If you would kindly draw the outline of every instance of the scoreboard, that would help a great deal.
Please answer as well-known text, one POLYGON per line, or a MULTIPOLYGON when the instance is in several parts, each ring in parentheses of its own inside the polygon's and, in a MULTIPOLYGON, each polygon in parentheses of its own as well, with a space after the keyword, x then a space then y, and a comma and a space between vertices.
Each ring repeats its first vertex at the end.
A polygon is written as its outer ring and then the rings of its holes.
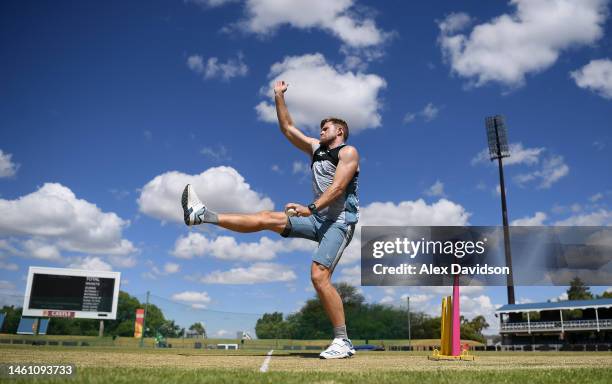
POLYGON ((23 316, 46 317, 67 317, 97 319, 116 319, 120 279, 120 273, 116 272, 38 267, 30 267, 27 282, 23 308, 23 316))

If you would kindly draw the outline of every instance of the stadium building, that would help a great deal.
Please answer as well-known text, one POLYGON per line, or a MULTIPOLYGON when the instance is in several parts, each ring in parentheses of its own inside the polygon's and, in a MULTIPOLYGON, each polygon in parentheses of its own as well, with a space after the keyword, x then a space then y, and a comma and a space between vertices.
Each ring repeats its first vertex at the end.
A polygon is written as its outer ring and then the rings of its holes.
POLYGON ((596 299, 592 300, 583 300, 503 305, 495 312, 500 320, 500 331, 503 346, 518 346, 522 349, 548 349, 553 348, 563 350, 610 350, 612 343, 612 299, 596 299))

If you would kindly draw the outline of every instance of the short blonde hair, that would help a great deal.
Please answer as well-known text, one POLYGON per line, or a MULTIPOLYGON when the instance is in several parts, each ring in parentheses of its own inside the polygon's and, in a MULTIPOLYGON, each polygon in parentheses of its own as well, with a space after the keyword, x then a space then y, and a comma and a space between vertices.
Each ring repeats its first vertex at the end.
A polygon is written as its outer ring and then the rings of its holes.
POLYGON ((347 141, 349 136, 349 128, 347 122, 339 118, 335 117, 327 117, 321 121, 320 125, 321 129, 326 123, 330 122, 336 126, 341 126, 343 129, 343 136, 345 141, 347 141))

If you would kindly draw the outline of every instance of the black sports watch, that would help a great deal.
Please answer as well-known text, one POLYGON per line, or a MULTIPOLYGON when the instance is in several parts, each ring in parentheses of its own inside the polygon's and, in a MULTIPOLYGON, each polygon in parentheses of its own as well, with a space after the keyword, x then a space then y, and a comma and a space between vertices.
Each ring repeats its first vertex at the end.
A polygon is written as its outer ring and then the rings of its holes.
POLYGON ((317 214, 318 212, 316 205, 313 203, 312 203, 308 205, 308 208, 312 214, 317 214))

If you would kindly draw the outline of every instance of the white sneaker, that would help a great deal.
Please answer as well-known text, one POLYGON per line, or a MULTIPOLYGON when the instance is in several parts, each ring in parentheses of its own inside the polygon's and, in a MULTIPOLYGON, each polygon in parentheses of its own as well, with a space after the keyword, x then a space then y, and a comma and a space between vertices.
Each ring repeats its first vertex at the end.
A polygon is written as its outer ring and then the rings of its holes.
POLYGON ((327 349, 320 354, 320 358, 325 359, 331 359, 348 358, 355 355, 355 351, 351 342, 351 341, 347 339, 335 338, 327 349))
POLYGON ((342 339, 346 342, 349 347, 349 350, 352 356, 356 354, 356 350, 355 350, 351 340, 349 339, 342 339))
POLYGON ((202 202, 201 202, 192 186, 189 183, 184 189, 181 200, 184 213, 184 220, 185 224, 189 226, 201 224, 202 222, 202 217, 206 210, 206 208, 202 202))

